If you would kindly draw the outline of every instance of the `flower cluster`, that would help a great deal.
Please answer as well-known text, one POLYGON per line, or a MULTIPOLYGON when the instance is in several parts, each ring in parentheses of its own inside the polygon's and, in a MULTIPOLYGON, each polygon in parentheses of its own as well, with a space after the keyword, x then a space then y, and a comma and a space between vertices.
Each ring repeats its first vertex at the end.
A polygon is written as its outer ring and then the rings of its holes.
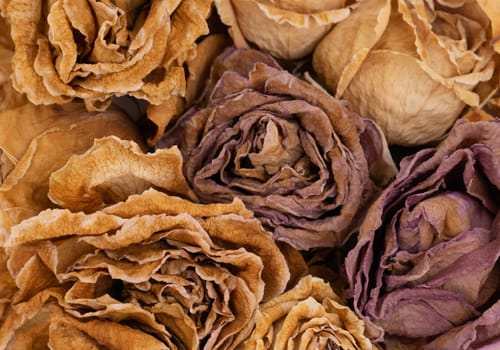
POLYGON ((499 0, 59 0, 0 0, 0 349, 111 349, 304 350, 321 349, 390 350, 497 349, 500 336, 500 6, 499 0))

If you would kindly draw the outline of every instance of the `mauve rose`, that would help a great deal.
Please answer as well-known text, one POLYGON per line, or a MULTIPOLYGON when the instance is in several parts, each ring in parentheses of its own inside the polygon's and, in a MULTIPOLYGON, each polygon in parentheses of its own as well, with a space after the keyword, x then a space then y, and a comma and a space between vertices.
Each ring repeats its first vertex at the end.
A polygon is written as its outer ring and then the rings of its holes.
POLYGON ((266 226, 274 229, 274 237, 300 249, 308 249, 313 247, 341 245, 357 225, 359 217, 382 185, 392 178, 395 168, 380 129, 372 122, 349 111, 342 102, 282 69, 271 56, 255 50, 228 49, 215 60, 207 87, 207 97, 200 105, 184 114, 173 127, 168 130, 157 147, 161 148, 176 144, 183 154, 185 175, 200 199, 206 202, 227 202, 239 196, 266 226))
POLYGON ((347 273, 354 301, 355 310, 366 322, 372 338, 382 341, 386 337, 397 336, 412 342, 422 342, 424 349, 475 349, 488 344, 498 344, 500 333, 500 303, 498 299, 500 288, 500 120, 495 119, 472 122, 462 118, 454 126, 445 140, 434 149, 424 149, 402 160, 400 174, 372 206, 360 228, 359 241, 346 260, 347 273))

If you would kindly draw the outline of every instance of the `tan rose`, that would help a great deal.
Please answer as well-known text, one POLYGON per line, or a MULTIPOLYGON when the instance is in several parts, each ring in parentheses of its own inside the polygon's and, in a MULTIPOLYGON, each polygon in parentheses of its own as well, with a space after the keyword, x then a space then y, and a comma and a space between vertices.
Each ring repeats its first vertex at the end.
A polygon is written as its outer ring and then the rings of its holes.
POLYGON ((153 0, 149 1, 61 0, 52 1, 10 0, 2 3, 2 11, 12 26, 12 38, 15 45, 13 82, 16 89, 26 93, 30 101, 36 104, 63 103, 76 98, 82 98, 90 110, 107 108, 112 96, 130 95, 158 105, 173 96, 183 96, 185 87, 183 62, 195 53, 195 41, 199 36, 208 32, 206 21, 211 5, 211 0, 153 0))
MULTIPOLYGON (((61 341, 59 333, 51 330, 56 319, 58 327, 90 334, 84 327, 106 327, 109 338, 118 339, 124 327, 131 328, 130 333, 158 340, 167 348, 233 349, 248 336, 254 324, 255 313, 260 303, 283 292, 291 276, 285 257, 268 233, 239 200, 226 204, 198 204, 190 200, 193 196, 182 175, 182 157, 176 147, 144 154, 135 143, 108 137, 96 141, 93 147, 80 156, 74 156, 60 169, 51 175, 48 196, 61 208, 48 209, 10 228, 4 244, 9 254, 8 266, 19 290, 13 297, 13 320, 24 312, 26 305, 57 290, 60 295, 50 299, 57 311, 44 335, 50 344, 61 341)), ((18 334, 29 321, 25 320, 2 330, 4 344, 18 341, 18 334)), ((37 304, 39 309, 47 308, 47 302, 37 304)))
POLYGON ((364 116, 371 117, 382 127, 390 144, 417 145, 440 139, 459 116, 465 105, 479 107, 498 87, 498 76, 494 75, 496 55, 492 45, 498 38, 498 19, 494 17, 500 10, 500 1, 454 0, 365 0, 347 19, 336 26, 318 45, 314 52, 313 66, 330 90, 336 92, 336 97, 348 100, 350 107, 364 116))
POLYGON ((277 350, 292 349, 304 350, 309 349, 373 349, 371 342, 364 335, 364 324, 349 308, 339 303, 339 298, 327 283, 320 279, 309 275, 301 279, 294 288, 279 296, 261 305, 257 314, 255 327, 250 338, 245 343, 246 349, 258 350, 269 349, 277 350))
POLYGON ((348 16, 351 10, 347 5, 351 1, 341 0, 301 0, 297 1, 283 0, 215 0, 215 5, 223 23, 229 26, 229 30, 236 45, 240 47, 248 47, 247 40, 255 44, 261 49, 269 52, 277 57, 287 59, 298 59, 311 53, 318 42, 325 36, 335 23, 340 22, 348 16))
POLYGON ((62 106, 36 106, 29 104, 7 110, 0 113, 0 194, 0 324, 4 324, 5 320, 12 311, 10 305, 16 289, 16 284, 6 266, 8 256, 2 246, 12 226, 52 205, 47 197, 49 176, 56 169, 63 165, 72 154, 82 153, 92 145, 94 138, 112 134, 140 142, 140 137, 126 115, 112 108, 105 113, 87 112, 83 104, 72 103, 62 106))

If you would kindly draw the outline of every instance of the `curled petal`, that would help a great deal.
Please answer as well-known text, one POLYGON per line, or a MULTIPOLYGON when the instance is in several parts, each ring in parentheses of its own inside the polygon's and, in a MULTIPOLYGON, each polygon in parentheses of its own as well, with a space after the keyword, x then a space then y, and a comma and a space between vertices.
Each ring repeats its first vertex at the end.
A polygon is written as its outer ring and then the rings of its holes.
POLYGON ((399 175, 370 208, 360 229, 359 241, 349 253, 346 262, 346 269, 356 312, 366 322, 369 337, 381 342, 384 338, 399 337, 402 342, 422 344, 430 348, 436 348, 440 345, 455 348, 466 348, 478 339, 484 344, 494 341, 497 333, 497 322, 490 317, 496 308, 496 296, 500 287, 498 273, 500 226, 498 195, 500 191, 500 182, 497 175, 500 169, 499 121, 493 118, 474 120, 470 118, 457 121, 447 137, 435 148, 424 149, 402 160, 399 175), (484 332, 477 332, 477 325, 485 322, 484 332))
POLYGON ((80 156, 73 157, 60 169, 52 174, 50 178, 51 188, 48 195, 53 202, 73 211, 94 211, 103 207, 107 204, 119 202, 134 194, 138 194, 153 186, 160 188, 173 194, 194 198, 182 174, 182 158, 178 150, 174 148, 158 152, 154 154, 144 154, 136 143, 121 140, 115 137, 111 137, 103 139, 96 140, 92 148, 80 156))
POLYGON ((309 275, 301 279, 296 286, 285 293, 261 305, 256 317, 256 325, 250 337, 245 343, 246 349, 285 349, 292 345, 298 349, 305 349, 314 348, 325 349, 333 347, 363 349, 372 349, 372 344, 364 335, 364 326, 362 321, 358 319, 354 312, 339 303, 338 298, 328 284, 319 279, 309 275))
POLYGON ((113 135, 141 142, 141 138, 130 120, 122 113, 114 108, 104 113, 87 112, 83 104, 74 103, 61 106, 36 106, 29 104, 13 109, 8 110, 0 114, 0 120, 3 126, 0 135, 0 149, 3 158, 8 158, 0 164, 4 178, 3 182, 0 187, 0 219, 2 223, 1 228, 8 228, 12 222, 18 222, 24 218, 31 216, 52 205, 47 195, 49 178, 52 173, 63 165, 74 154, 82 153, 92 146, 95 138, 113 135))
POLYGON ((195 41, 202 35, 208 33, 206 19, 210 11, 211 1, 175 0, 164 1, 158 0, 142 3, 91 1, 40 1, 35 4, 22 0, 13 0, 3 5, 3 13, 12 25, 12 37, 14 44, 13 69, 13 83, 16 89, 25 93, 30 101, 36 104, 64 103, 76 98, 83 99, 88 110, 102 110, 108 107, 113 96, 132 95, 157 105, 173 97, 183 98, 185 87, 183 63, 196 51, 195 41))

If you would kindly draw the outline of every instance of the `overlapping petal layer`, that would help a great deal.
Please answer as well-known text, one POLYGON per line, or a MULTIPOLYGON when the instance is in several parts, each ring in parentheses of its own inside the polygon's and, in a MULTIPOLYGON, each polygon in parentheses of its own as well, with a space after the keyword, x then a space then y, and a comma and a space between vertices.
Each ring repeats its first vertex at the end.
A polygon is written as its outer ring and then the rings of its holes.
POLYGON ((471 122, 464 119, 457 122, 446 139, 436 149, 424 149, 402 161, 399 175, 371 207, 360 229, 359 242, 349 254, 346 263, 348 276, 356 311, 367 322, 372 337, 381 340, 385 336, 398 336, 415 341, 423 341, 427 349, 448 348, 473 348, 498 341, 500 320, 498 312, 500 242, 500 121, 496 119, 471 122))
POLYGON ((229 49, 219 56, 212 68, 211 79, 208 84, 209 95, 203 103, 184 114, 174 126, 167 131, 158 147, 178 145, 184 157, 184 172, 195 193, 205 202, 231 201, 235 197, 241 198, 267 226, 274 229, 274 237, 301 249, 323 246, 341 245, 351 232, 356 229, 360 216, 373 197, 394 176, 395 168, 380 130, 374 123, 351 112, 342 103, 323 91, 281 69, 271 57, 255 50, 229 49))

